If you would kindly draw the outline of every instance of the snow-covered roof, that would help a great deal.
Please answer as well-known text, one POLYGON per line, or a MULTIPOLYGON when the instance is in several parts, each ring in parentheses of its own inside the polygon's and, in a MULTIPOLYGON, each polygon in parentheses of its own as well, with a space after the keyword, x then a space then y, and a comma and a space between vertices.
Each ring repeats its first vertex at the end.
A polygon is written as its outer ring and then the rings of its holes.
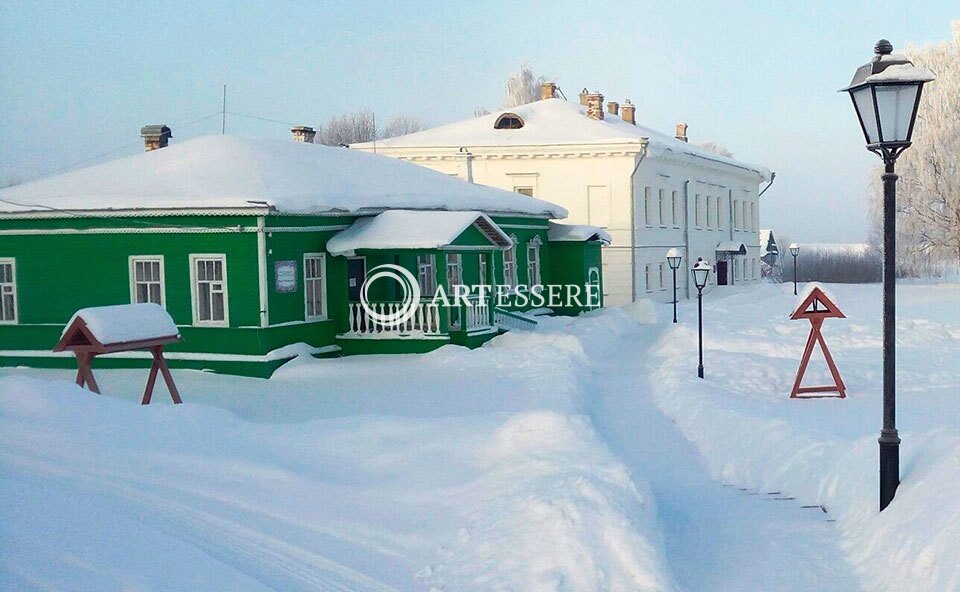
POLYGON ((159 209, 261 208, 269 206, 286 213, 353 212, 391 208, 462 210, 566 217, 567 212, 560 206, 512 192, 471 184, 416 165, 359 151, 285 140, 221 136, 206 136, 125 158, 0 190, 0 212, 159 209))
POLYGON ((141 303, 84 308, 76 312, 64 329, 64 335, 77 318, 82 319, 90 332, 102 345, 107 345, 178 336, 179 330, 168 312, 159 305, 151 303, 141 303))
MULTIPOLYGON (((640 144, 647 142, 652 153, 660 151, 686 154, 752 171, 759 175, 765 180, 770 178, 770 171, 765 167, 747 164, 716 154, 652 129, 623 121, 621 117, 607 113, 602 121, 586 117, 586 106, 555 98, 537 101, 520 106, 398 137, 376 141, 377 148, 431 147, 466 148, 476 153, 475 148, 513 146, 584 144, 634 142, 640 144), (518 129, 495 129, 494 124, 504 113, 514 113, 523 120, 524 126, 518 129)), ((354 147, 368 150, 373 148, 374 142, 353 145, 354 147)))
POLYGON ((561 224, 550 222, 548 232, 548 240, 555 242, 571 241, 580 242, 599 240, 605 245, 610 245, 612 242, 612 237, 608 232, 597 226, 561 224))
POLYGON ((477 211, 463 212, 389 210, 375 216, 362 218, 356 221, 348 228, 334 235, 327 243, 327 249, 330 254, 352 256, 360 249, 435 249, 449 246, 470 226, 475 225, 498 247, 508 247, 512 240, 483 213, 477 211))
POLYGON ((718 252, 733 253, 746 254, 746 247, 745 243, 738 241, 723 241, 717 244, 715 251, 718 252))

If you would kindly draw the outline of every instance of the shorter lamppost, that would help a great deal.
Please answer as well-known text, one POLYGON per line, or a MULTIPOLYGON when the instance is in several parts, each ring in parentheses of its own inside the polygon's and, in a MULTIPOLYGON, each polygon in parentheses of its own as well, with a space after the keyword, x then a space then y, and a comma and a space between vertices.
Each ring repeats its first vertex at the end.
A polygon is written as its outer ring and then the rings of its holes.
POLYGON ((671 248, 666 255, 667 262, 672 270, 673 278, 673 323, 677 323, 677 270, 679 267, 682 259, 682 255, 680 250, 676 248, 671 248))
POLYGON ((698 377, 704 379, 703 354, 702 303, 702 292, 707 283, 707 281, 711 268, 710 264, 699 257, 696 263, 691 270, 694 278, 694 282, 698 291, 698 342, 699 354, 698 377))
POLYGON ((794 285, 794 296, 798 295, 797 286, 797 258, 800 251, 800 246, 796 243, 792 243, 789 247, 789 251, 793 257, 794 265, 794 271, 793 275, 794 285))

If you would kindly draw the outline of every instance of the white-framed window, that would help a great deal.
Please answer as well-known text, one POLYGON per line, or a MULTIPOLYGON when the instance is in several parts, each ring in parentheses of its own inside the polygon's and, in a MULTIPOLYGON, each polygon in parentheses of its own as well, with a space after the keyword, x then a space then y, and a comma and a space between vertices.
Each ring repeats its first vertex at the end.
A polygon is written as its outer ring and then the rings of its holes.
POLYGON ((541 276, 540 247, 542 242, 539 236, 536 236, 527 243, 527 274, 528 286, 532 286, 542 285, 541 276))
POLYGON ((533 197, 534 193, 534 188, 531 186, 514 186, 514 192, 530 197, 533 197))
POLYGON ((659 189, 658 197, 659 201, 659 222, 661 227, 666 227, 667 225, 666 205, 665 194, 665 189, 659 189))
POLYGON ((222 327, 229 327, 229 314, 227 280, 226 255, 222 254, 193 254, 189 255, 190 267, 193 324, 197 326, 222 327))
POLYGON ((644 192, 644 213, 645 225, 650 228, 653 224, 653 219, 651 199, 651 187, 645 187, 644 192))
POLYGON ((327 316, 326 281, 326 258, 324 253, 305 253, 303 267, 304 278, 305 320, 325 320, 327 316))
POLYGON ((452 292, 454 285, 463 285, 462 266, 462 258, 460 254, 456 253, 448 253, 445 258, 446 264, 446 272, 447 288, 449 292, 452 292))
POLYGON ((509 287, 516 288, 518 283, 516 261, 516 253, 517 237, 511 234, 511 246, 503 251, 503 261, 504 259, 503 274, 504 284, 509 287))
POLYGON ((679 228, 680 224, 680 217, 678 196, 677 191, 672 191, 672 221, 674 228, 679 228))
POLYGON ((740 230, 740 202, 737 200, 733 200, 733 210, 734 230, 740 230))
POLYGON ((164 260, 163 256, 133 256, 129 257, 129 270, 131 303, 154 303, 164 307, 166 301, 165 297, 164 260))
POLYGON ((652 277, 652 268, 651 264, 645 264, 645 288, 647 292, 653 292, 652 277))
POLYGON ((718 230, 723 228, 722 221, 722 214, 721 197, 717 196, 715 200, 716 206, 716 219, 717 221, 716 226, 718 230))
POLYGON ((432 298, 437 291, 436 272, 434 262, 434 255, 430 254, 428 255, 417 255, 417 261, 418 281, 422 296, 432 298))
POLYGON ((664 263, 659 263, 659 286, 661 291, 666 290, 667 287, 665 277, 665 267, 664 263))
POLYGON ((478 255, 479 285, 487 285, 487 261, 485 252, 478 255))
POLYGON ((745 231, 750 230, 750 225, 748 222, 748 209, 747 207, 748 203, 744 200, 742 210, 742 223, 741 228, 745 231))
POLYGON ((713 200, 712 196, 707 195, 705 199, 706 201, 706 228, 710 229, 713 225, 713 219, 712 210, 713 200))
POLYGON ((0 258, 0 324, 16 324, 18 321, 18 311, 16 277, 16 263, 14 258, 0 258))
POLYGON ((695 225, 698 229, 702 227, 702 200, 700 194, 695 194, 695 225))
POLYGON ((751 228, 754 232, 758 230, 758 217, 757 215, 758 209, 757 205, 753 202, 751 202, 750 210, 751 228))

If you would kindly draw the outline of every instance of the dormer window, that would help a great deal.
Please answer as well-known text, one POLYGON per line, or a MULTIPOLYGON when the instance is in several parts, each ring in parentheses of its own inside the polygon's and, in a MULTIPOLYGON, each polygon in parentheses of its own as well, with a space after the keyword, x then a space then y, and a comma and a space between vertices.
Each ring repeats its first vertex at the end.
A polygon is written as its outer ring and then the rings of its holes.
POLYGON ((495 129, 519 129, 524 126, 524 122, 518 115, 511 113, 503 113, 497 120, 494 126, 495 129))

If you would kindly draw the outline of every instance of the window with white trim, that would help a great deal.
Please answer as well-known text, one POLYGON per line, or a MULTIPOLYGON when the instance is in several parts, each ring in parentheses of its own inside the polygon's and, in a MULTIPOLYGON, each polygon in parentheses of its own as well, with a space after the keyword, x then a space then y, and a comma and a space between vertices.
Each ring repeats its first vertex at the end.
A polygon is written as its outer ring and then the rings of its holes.
POLYGON ((226 255, 190 255, 193 308, 193 324, 199 326, 206 326, 225 327, 229 326, 228 293, 227 289, 226 260, 226 255))
POLYGON ((711 229, 713 224, 712 207, 713 197, 708 195, 705 199, 706 199, 706 228, 711 229))
POLYGON ((462 272, 462 259, 460 254, 447 253, 446 256, 446 278, 448 291, 452 292, 454 285, 463 285, 462 272))
POLYGON ((532 287, 542 284, 541 278, 540 247, 542 242, 538 235, 536 236, 527 243, 527 277, 528 285, 532 287))
POLYGON ((717 195, 716 200, 716 215, 717 221, 716 225, 717 229, 722 229, 723 225, 722 224, 722 216, 721 197, 717 195))
POLYGON ((733 210, 734 229, 735 231, 740 229, 740 202, 737 200, 733 200, 733 210))
POLYGON ((304 277, 305 320, 322 320, 327 318, 326 289, 326 266, 325 253, 305 253, 303 269, 304 277))
POLYGON ((164 263, 163 256, 130 256, 129 261, 129 271, 132 303, 154 303, 161 306, 165 306, 164 263))
POLYGON ((18 322, 18 315, 15 260, 12 258, 0 258, 0 323, 7 324, 14 324, 18 322))
POLYGON ((647 292, 653 292, 652 279, 652 268, 651 264, 645 264, 645 288, 647 292))
POLYGON ((487 275, 487 265, 486 254, 480 253, 478 256, 479 285, 487 285, 486 277, 487 275))
POLYGON ((661 291, 667 289, 665 278, 665 267, 664 263, 659 263, 659 286, 661 291))
POLYGON ((509 287, 516 288, 518 283, 516 261, 516 253, 517 237, 511 234, 511 246, 503 251, 503 257, 504 263, 503 276, 504 284, 509 287))
POLYGON ((434 255, 417 255, 418 281, 422 296, 432 298, 437 291, 436 273, 434 263, 434 255))
POLYGON ((645 225, 649 227, 653 225, 653 220, 651 198, 651 187, 645 187, 644 192, 644 215, 645 225))
POLYGON ((666 227, 667 223, 665 193, 665 189, 659 189, 659 195, 658 193, 659 203, 659 222, 661 227, 666 227))
POLYGON ((700 194, 696 194, 695 199, 695 225, 697 229, 701 228, 702 224, 702 218, 701 213, 702 207, 700 194))
POLYGON ((677 191, 672 191, 672 221, 674 228, 679 228, 680 224, 679 207, 678 196, 677 191))

